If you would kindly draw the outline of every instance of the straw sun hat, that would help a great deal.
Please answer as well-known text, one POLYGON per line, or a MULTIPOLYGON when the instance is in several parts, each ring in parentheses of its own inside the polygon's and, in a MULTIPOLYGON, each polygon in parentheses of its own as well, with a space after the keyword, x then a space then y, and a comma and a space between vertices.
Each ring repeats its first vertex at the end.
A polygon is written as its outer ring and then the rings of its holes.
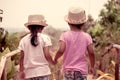
POLYGON ((86 22, 87 21, 86 17, 85 10, 81 9, 83 8, 77 7, 71 7, 69 10, 68 15, 65 16, 65 21, 69 22, 67 23, 76 24, 81 24, 86 22))
POLYGON ((38 25, 47 26, 46 21, 43 15, 29 15, 28 20, 28 22, 24 24, 27 28, 29 25, 38 25))

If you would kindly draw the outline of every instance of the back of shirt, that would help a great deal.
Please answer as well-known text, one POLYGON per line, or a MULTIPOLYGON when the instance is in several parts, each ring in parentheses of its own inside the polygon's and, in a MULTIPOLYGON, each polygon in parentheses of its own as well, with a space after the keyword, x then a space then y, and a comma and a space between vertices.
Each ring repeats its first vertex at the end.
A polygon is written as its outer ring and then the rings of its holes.
POLYGON ((83 74, 87 74, 88 72, 88 67, 87 63, 86 54, 85 54, 87 50, 87 46, 91 44, 92 43, 92 39, 90 35, 82 31, 78 32, 70 31, 63 33, 61 36, 60 40, 64 41, 66 45, 66 48, 64 53, 63 64, 63 70, 71 69, 79 71, 83 74))
POLYGON ((36 35, 38 36, 39 43, 38 46, 34 47, 35 46, 31 45, 30 39, 31 41, 31 36, 30 34, 26 35, 23 39, 21 39, 18 49, 19 47, 19 49, 24 51, 24 65, 26 77, 27 78, 39 76, 49 75, 50 73, 49 65, 44 55, 43 48, 43 47, 50 46, 52 45, 51 41, 49 37, 43 34, 38 33, 40 34, 36 35))

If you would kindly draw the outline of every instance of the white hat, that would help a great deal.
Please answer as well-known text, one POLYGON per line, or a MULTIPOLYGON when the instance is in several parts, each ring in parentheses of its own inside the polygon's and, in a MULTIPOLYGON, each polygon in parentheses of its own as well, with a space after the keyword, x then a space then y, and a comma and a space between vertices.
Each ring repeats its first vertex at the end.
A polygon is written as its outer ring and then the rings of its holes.
POLYGON ((29 25, 38 25, 47 26, 46 21, 47 20, 45 20, 43 15, 29 15, 28 20, 28 22, 24 24, 27 28, 29 25))
POLYGON ((87 21, 86 17, 85 10, 81 9, 83 8, 77 7, 71 7, 69 10, 68 15, 65 16, 65 21, 69 22, 67 23, 76 24, 81 24, 86 22, 87 21))

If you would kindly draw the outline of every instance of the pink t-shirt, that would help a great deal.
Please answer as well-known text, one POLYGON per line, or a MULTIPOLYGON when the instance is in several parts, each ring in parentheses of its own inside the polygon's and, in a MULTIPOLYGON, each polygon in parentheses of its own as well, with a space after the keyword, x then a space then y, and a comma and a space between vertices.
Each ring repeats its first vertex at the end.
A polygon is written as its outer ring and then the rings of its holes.
POLYGON ((18 46, 19 49, 24 51, 24 67, 25 77, 28 78, 40 76, 43 76, 51 74, 51 73, 48 62, 45 57, 44 55, 43 48, 44 47, 53 45, 52 44, 50 38, 48 36, 41 33, 40 35, 40 33, 36 36, 38 36, 39 44, 39 45, 35 47, 31 45, 30 41, 31 39, 31 35, 29 34, 27 35, 23 38, 21 40, 19 44, 19 48, 18 46))
POLYGON ((66 47, 65 51, 63 55, 64 56, 63 61, 63 71, 67 70, 68 69, 76 70, 81 72, 83 74, 87 74, 88 72, 88 65, 86 57, 86 54, 85 54, 87 50, 87 46, 91 44, 92 43, 92 39, 90 35, 89 34, 82 31, 78 32, 70 31, 66 31, 68 32, 63 33, 60 38, 60 40, 64 41, 66 45, 66 47))

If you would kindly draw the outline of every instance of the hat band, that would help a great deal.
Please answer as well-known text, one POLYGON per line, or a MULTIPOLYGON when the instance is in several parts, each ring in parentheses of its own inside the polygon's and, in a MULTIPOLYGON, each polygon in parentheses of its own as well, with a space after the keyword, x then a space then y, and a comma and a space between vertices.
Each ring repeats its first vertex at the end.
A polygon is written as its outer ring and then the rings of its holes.
POLYGON ((84 23, 86 21, 86 17, 84 17, 84 18, 79 20, 67 19, 67 20, 69 23, 78 24, 84 23))

